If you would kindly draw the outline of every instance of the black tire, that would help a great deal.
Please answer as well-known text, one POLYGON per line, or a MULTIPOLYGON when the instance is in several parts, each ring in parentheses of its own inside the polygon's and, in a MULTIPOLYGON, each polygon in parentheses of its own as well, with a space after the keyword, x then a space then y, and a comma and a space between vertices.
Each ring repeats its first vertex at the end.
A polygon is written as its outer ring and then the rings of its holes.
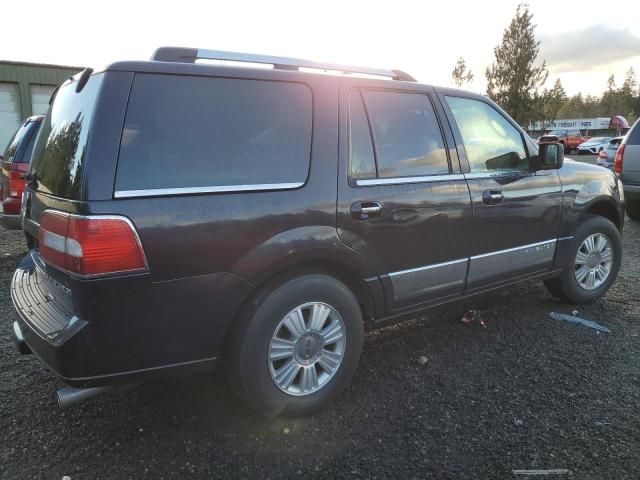
POLYGON ((640 220, 640 200, 636 199, 632 200, 626 200, 626 212, 627 216, 633 220, 640 220))
POLYGON ((562 273, 559 277, 544 281, 545 285, 551 293, 563 301, 574 304, 581 304, 593 302, 604 295, 615 281, 620 267, 622 255, 622 245, 620 233, 614 224, 606 218, 595 215, 589 215, 577 228, 571 244, 567 262, 562 273), (595 233, 605 234, 610 240, 614 256, 613 263, 609 274, 605 281, 596 289, 588 290, 579 285, 575 275, 575 261, 578 250, 586 238, 595 233))
POLYGON ((295 277, 263 289, 242 313, 225 349, 224 362, 228 382, 238 397, 259 413, 269 416, 302 416, 311 414, 327 406, 344 390, 356 369, 362 349, 364 334, 362 314, 357 300, 346 285, 334 278, 323 274, 308 274, 295 277), (345 335, 344 352, 339 366, 331 378, 315 392, 296 397, 283 391, 272 380, 268 358, 271 340, 282 319, 295 308, 310 302, 321 302, 331 306, 343 320, 345 335))

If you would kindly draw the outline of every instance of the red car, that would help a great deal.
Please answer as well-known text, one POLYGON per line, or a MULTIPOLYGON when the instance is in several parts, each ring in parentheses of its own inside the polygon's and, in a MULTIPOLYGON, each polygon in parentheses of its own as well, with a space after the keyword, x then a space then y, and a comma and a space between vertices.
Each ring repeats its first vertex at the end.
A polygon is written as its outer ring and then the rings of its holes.
POLYGON ((21 229, 20 212, 22 196, 25 184, 25 176, 28 171, 35 140, 44 116, 32 116, 26 120, 10 140, 2 160, 2 168, 0 174, 0 224, 8 229, 21 229))
POLYGON ((576 149, 581 144, 589 139, 589 137, 583 137, 579 129, 556 129, 558 130, 553 130, 547 134, 539 138, 538 144, 549 143, 559 143, 564 146, 565 154, 567 154, 576 149))

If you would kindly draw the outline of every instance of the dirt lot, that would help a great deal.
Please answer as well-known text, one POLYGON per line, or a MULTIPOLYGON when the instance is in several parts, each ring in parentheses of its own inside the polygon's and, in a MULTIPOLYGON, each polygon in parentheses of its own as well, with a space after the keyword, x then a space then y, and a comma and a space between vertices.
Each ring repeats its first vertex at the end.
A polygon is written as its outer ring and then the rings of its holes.
POLYGON ((628 221, 624 234, 625 257, 618 281, 604 300, 579 308, 580 315, 608 326, 612 332, 600 334, 585 327, 549 319, 550 311, 570 313, 574 307, 558 303, 539 283, 528 283, 464 305, 437 310, 403 324, 367 334, 362 362, 351 386, 332 408, 309 419, 263 419, 244 408, 233 398, 220 373, 172 379, 141 385, 130 391, 107 394, 68 411, 57 410, 52 394, 61 384, 31 356, 21 356, 11 347, 11 325, 15 317, 9 294, 10 276, 25 250, 20 233, 0 231, 0 478, 13 479, 70 479, 269 478, 463 478, 467 479, 516 478, 513 469, 569 469, 569 474, 546 478, 606 479, 640 479, 640 223, 628 221), (478 308, 487 326, 462 324, 459 317, 466 308, 478 308), (417 362, 420 355, 429 358, 425 366, 417 362))

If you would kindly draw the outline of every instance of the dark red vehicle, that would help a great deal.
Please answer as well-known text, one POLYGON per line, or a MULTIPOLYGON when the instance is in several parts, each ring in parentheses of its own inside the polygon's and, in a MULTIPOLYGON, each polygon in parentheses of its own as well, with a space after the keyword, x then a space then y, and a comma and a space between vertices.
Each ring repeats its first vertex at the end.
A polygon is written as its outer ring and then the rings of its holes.
POLYGON ((0 224, 9 229, 21 229, 20 215, 21 201, 25 183, 25 176, 28 170, 36 137, 44 116, 34 116, 27 119, 10 140, 2 160, 2 169, 0 175, 0 224))
POLYGON ((584 137, 579 129, 559 129, 557 130, 553 130, 539 139, 538 143, 539 145, 547 143, 559 143, 563 145, 565 154, 568 154, 577 149, 579 145, 589 140, 589 137, 584 137))

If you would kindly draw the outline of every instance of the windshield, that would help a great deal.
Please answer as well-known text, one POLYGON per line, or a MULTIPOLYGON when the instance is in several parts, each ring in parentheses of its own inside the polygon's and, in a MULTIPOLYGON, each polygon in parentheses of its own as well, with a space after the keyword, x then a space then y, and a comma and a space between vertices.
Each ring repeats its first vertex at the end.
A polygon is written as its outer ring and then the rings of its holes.
POLYGON ((609 138, 607 137, 594 137, 589 140, 589 142, 604 142, 609 141, 609 138))
POLYGON ((85 160, 88 136, 95 103, 102 82, 103 74, 91 76, 81 92, 76 92, 76 82, 71 82, 65 85, 58 91, 43 123, 34 148, 31 171, 37 178, 38 190, 65 198, 75 199, 79 197, 83 167, 85 160))

